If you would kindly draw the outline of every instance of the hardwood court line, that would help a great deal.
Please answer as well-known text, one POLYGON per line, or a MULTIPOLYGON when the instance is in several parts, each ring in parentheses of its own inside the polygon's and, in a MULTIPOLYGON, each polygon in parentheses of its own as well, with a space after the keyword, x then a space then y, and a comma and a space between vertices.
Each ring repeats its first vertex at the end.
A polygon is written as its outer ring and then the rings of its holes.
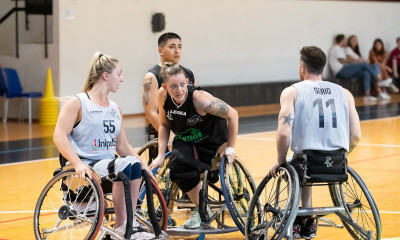
MULTIPOLYGON (((29 217, 25 217, 13 219, 2 221, 0 221, 0 224, 11 222, 22 220, 33 218, 35 216, 27 216, 29 217)), ((53 215, 57 213, 50 213, 48 214, 41 214, 41 216, 44 216, 53 215)))
MULTIPOLYGON (((386 144, 380 144, 368 143, 364 143, 360 142, 358 145, 362 146, 366 146, 383 147, 396 148, 400 148, 400 145, 386 144)), ((250 140, 265 141, 276 141, 276 138, 268 138, 256 137, 238 136, 238 138, 246 140, 250 140)))
POLYGON ((255 137, 239 136, 238 137, 238 138, 246 140, 251 140, 266 141, 276 141, 276 138, 271 138, 255 137))
POLYGON ((0 151, 0 154, 7 153, 11 153, 27 151, 37 150, 49 148, 53 148, 56 146, 52 145, 50 146, 46 146, 36 147, 22 148, 10 150, 6 150, 0 151))
POLYGON ((388 117, 373 119, 363 120, 360 122, 370 122, 382 120, 395 119, 399 119, 400 117, 400 116, 395 116, 393 117, 388 117))
MULTIPOLYGON (((361 123, 366 122, 371 122, 383 120, 394 119, 399 119, 400 117, 400 116, 397 116, 393 117, 389 117, 373 119, 366 120, 362 120, 360 121, 361 123)), ((238 134, 238 136, 243 136, 243 137, 266 133, 276 132, 276 130, 272 130, 270 131, 266 131, 251 133, 242 134, 238 134)))
POLYGON ((0 164, 0 167, 15 165, 30 163, 40 162, 47 161, 51 161, 59 159, 57 158, 48 158, 44 159, 41 159, 33 160, 18 162, 12 163, 0 164))

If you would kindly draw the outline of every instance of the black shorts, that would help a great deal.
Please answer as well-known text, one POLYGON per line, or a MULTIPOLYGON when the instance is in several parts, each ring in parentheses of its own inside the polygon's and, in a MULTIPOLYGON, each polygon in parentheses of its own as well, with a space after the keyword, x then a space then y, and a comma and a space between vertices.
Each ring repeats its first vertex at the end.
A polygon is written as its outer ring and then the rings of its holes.
POLYGON ((173 148, 169 164, 171 180, 174 181, 183 192, 187 192, 194 188, 200 181, 200 173, 207 169, 208 171, 211 167, 211 162, 220 146, 215 144, 199 144, 187 143, 182 141, 175 138, 173 144, 173 148), (195 159, 193 146, 197 149, 198 155, 198 159, 195 159))

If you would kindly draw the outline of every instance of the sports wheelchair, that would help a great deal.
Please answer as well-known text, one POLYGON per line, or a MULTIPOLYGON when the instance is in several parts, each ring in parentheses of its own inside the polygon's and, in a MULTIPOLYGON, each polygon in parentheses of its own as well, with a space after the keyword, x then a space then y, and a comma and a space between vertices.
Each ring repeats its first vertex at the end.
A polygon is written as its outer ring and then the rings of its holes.
POLYGON ((85 179, 80 179, 71 165, 66 165, 67 160, 60 155, 60 163, 61 167, 55 170, 52 178, 45 187, 40 195, 35 208, 34 217, 34 230, 36 239, 112 239, 131 239, 133 214, 135 214, 137 221, 141 223, 149 232, 154 233, 157 239, 164 239, 169 236, 164 232, 167 226, 167 207, 161 192, 154 180, 149 176, 145 170, 142 170, 142 182, 143 188, 137 205, 137 209, 132 210, 132 200, 130 196, 130 183, 128 178, 121 172, 114 173, 113 169, 109 167, 109 175, 101 179, 91 168, 92 179, 89 179, 86 175, 85 179), (127 214, 128 215, 126 233, 122 237, 113 230, 113 226, 115 222, 112 198, 112 182, 118 178, 123 181, 127 214))
POLYGON ((328 151, 304 151, 302 155, 295 156, 292 161, 285 164, 277 169, 278 177, 273 178, 268 174, 260 183, 251 201, 247 217, 245 235, 247 240, 286 239, 293 239, 293 224, 296 217, 314 217, 318 226, 345 228, 354 239, 360 239, 377 240, 381 239, 381 221, 377 206, 369 190, 361 178, 351 167, 347 166, 347 161, 344 150, 328 151), (319 208, 299 208, 299 202, 302 186, 317 186, 319 185, 327 185, 334 206, 319 208), (344 225, 338 225, 334 221, 324 218, 327 214, 336 214, 344 225), (318 224, 318 220, 323 223, 318 224))
MULTIPOLYGON (((200 235, 199 239, 203 239, 205 234, 219 234, 232 232, 240 230, 244 235, 246 218, 250 200, 255 191, 256 185, 250 173, 239 158, 235 158, 234 162, 230 166, 224 156, 220 159, 218 155, 213 159, 211 169, 203 169, 202 186, 200 193, 200 198, 199 211, 202 222, 201 227, 197 229, 186 229, 177 225, 173 217, 173 212, 178 209, 192 209, 196 207, 190 200, 183 197, 181 192, 176 184, 170 180, 169 170, 167 167, 171 152, 167 152, 165 158, 164 166, 157 170, 155 169, 153 173, 156 177, 158 185, 162 191, 168 207, 168 211, 169 215, 168 219, 169 223, 166 232, 170 235, 185 236, 196 235, 200 235), (210 219, 207 215, 206 212, 207 204, 214 213, 210 219)), ((157 156, 156 151, 158 144, 157 139, 153 139, 146 144, 138 152, 140 156, 146 158, 150 162, 157 156)))

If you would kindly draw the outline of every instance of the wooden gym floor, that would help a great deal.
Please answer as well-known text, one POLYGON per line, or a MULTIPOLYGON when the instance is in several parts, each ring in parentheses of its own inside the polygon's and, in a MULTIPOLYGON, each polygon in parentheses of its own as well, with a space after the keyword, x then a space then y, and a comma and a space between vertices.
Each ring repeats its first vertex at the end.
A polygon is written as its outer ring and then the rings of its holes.
MULTIPOLYGON (((30 126, 25 123, 11 122, 0 128, 0 240, 11 239, 34 239, 33 232, 33 212, 38 197, 47 182, 51 179, 53 171, 58 167, 57 152, 52 143, 53 129, 34 124, 30 126)), ((361 124, 363 137, 359 145, 349 157, 349 165, 359 173, 371 192, 379 208, 383 227, 382 239, 400 239, 400 133, 400 95, 392 95, 392 101, 378 104, 364 104, 361 99, 356 99, 360 118, 363 120, 361 124)), ((264 105, 260 106, 238 108, 241 117, 240 122, 240 134, 237 141, 237 155, 244 160, 256 182, 260 182, 276 159, 276 151, 275 134, 277 113, 280 105, 264 105)), ((144 121, 143 116, 127 116, 125 123, 130 140, 135 147, 139 147, 145 142, 144 121)), ((336 229, 320 227, 316 239, 352 239, 345 229, 336 229)), ((332 206, 325 186, 314 188, 313 201, 314 206, 332 206)), ((244 239, 243 235, 237 232, 223 235, 207 235, 205 239, 244 239)), ((184 239, 196 239, 195 235, 184 239)), ((177 240, 183 237, 170 237, 177 240)), ((189 218, 188 214, 181 219, 189 218)))

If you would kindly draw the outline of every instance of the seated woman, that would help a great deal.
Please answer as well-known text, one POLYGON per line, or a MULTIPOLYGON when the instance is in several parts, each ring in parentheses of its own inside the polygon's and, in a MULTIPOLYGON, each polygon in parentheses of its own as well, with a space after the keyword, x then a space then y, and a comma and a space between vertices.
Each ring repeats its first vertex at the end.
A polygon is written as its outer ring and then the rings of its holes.
MULTIPOLYGON (((124 172, 130 180, 130 186, 132 201, 132 208, 136 209, 141 177, 141 169, 145 169, 150 173, 146 163, 141 161, 132 146, 128 143, 125 131, 123 127, 123 115, 117 104, 110 100, 108 96, 109 92, 116 92, 123 81, 121 67, 117 59, 97 52, 92 60, 82 93, 77 94, 65 103, 60 112, 55 129, 53 140, 59 151, 74 167, 77 174, 83 179, 86 175, 91 178, 91 173, 88 163, 101 178, 107 176, 109 163, 114 160, 115 172, 124 172), (115 158, 115 151, 122 157, 115 158)), ((112 187, 113 201, 115 212, 115 231, 121 235, 125 233, 127 216, 123 185, 122 181, 114 181, 112 187)), ((146 232, 134 218, 133 227, 133 238, 154 238, 153 234, 146 232)))
MULTIPOLYGON (((358 41, 357 37, 355 35, 351 35, 348 39, 347 43, 347 47, 345 49, 347 59, 352 62, 355 63, 368 63, 368 60, 364 59, 361 55, 359 48, 358 41)), ((380 90, 378 94, 381 99, 389 99, 389 97, 386 92, 386 89, 383 87, 386 87, 388 81, 382 81, 381 69, 379 64, 374 63, 370 63, 372 64, 369 64, 377 77, 377 86, 378 86, 380 90)))
MULTIPOLYGON (((221 145, 227 141, 227 146, 224 152, 230 164, 234 161, 235 148, 234 150, 238 129, 238 116, 237 111, 221 100, 195 86, 188 86, 188 81, 181 67, 168 63, 161 71, 164 82, 158 92, 159 116, 160 123, 159 128, 159 152, 157 157, 150 165, 151 169, 163 166, 165 153, 169 136, 171 130, 176 134, 173 143, 173 148, 169 164, 171 178, 178 186, 183 193, 185 191, 197 208, 199 205, 199 193, 201 188, 200 177, 201 169, 205 169, 210 168, 212 159, 216 154, 221 145)), ((190 229, 200 227, 200 216, 198 210, 184 223, 184 227, 190 229)), ((207 208, 208 216, 212 215, 211 209, 207 208)))
POLYGON ((373 46, 369 53, 369 59, 370 63, 377 64, 380 66, 381 73, 382 75, 382 79, 383 79, 378 86, 382 87, 381 89, 381 93, 385 95, 387 99, 390 99, 390 97, 387 93, 385 87, 391 87, 392 83, 392 80, 389 75, 392 71, 391 67, 386 66, 387 58, 387 54, 384 48, 384 46, 382 40, 378 38, 374 40, 373 46))

